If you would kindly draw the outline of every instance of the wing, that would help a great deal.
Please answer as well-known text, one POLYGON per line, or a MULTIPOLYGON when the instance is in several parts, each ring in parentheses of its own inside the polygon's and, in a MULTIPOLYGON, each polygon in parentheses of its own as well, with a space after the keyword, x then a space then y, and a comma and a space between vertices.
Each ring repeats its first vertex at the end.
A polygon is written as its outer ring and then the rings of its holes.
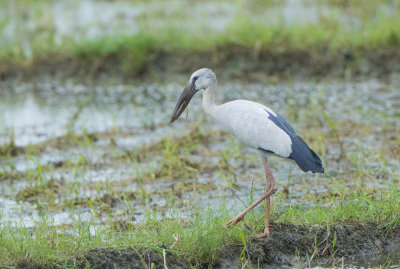
MULTIPOLYGON (((283 119, 269 108, 257 103, 245 100, 237 100, 223 104, 219 108, 220 112, 218 115, 217 119, 224 127, 245 144, 256 149, 261 149, 265 151, 270 152, 282 157, 289 157, 292 151, 291 147, 292 143, 290 136, 285 130, 275 123, 277 117, 283 119)), ((295 132, 286 121, 281 124, 283 127, 287 124, 286 129, 295 132)))
POLYGON ((259 150, 294 160, 303 171, 309 171, 323 173, 324 171, 321 160, 315 152, 311 150, 305 141, 296 134, 294 130, 284 118, 277 114, 267 107, 257 103, 245 100, 236 100, 220 106, 217 119, 228 130, 246 145, 259 150))
POLYGON ((291 147, 291 152, 288 158, 294 160, 303 171, 310 171, 319 173, 323 173, 324 169, 321 161, 319 157, 308 145, 301 137, 296 134, 294 130, 285 119, 278 114, 274 115, 270 113, 269 118, 271 120, 280 128, 286 132, 289 136, 292 142, 291 147))

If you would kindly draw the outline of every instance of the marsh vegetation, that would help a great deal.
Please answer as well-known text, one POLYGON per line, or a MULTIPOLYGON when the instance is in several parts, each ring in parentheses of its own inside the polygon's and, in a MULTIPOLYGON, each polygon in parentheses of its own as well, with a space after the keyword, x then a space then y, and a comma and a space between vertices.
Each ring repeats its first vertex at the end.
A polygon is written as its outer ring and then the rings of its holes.
POLYGON ((158 1, 130 3, 125 1, 102 2, 82 1, 19 1, 1 2, 0 102, 0 266, 51 267, 162 267, 165 261, 169 267, 263 268, 267 265, 308 267, 315 266, 356 266, 382 267, 399 265, 400 219, 400 139, 399 135, 400 103, 400 29, 400 1, 297 1, 236 1, 230 6, 221 1, 173 1, 168 4, 158 1), (262 193, 265 180, 259 158, 203 115, 200 97, 194 99, 186 116, 172 127, 168 124, 174 105, 190 71, 204 66, 212 67, 219 77, 218 103, 240 98, 257 101, 267 105, 284 116, 323 159, 326 173, 319 175, 306 174, 292 164, 275 158, 269 160, 281 189, 273 196, 272 237, 265 240, 255 240, 252 235, 263 230, 263 205, 259 207, 237 226, 225 230, 224 224, 262 193), (88 20, 77 19, 75 12, 88 20), (103 11, 105 16, 94 16, 103 11))

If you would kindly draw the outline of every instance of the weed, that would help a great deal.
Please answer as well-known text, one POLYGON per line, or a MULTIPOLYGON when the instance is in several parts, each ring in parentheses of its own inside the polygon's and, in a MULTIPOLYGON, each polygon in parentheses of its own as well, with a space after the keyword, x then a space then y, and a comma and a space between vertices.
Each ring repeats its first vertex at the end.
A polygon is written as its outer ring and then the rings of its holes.
MULTIPOLYGON (((2 264, 12 264, 23 259, 30 259, 40 264, 46 264, 50 263, 64 264, 77 257, 90 248, 97 247, 116 247, 131 246, 157 248, 161 245, 166 246, 168 250, 195 266, 202 264, 206 261, 212 264, 217 258, 222 247, 234 243, 242 242, 243 248, 242 254, 247 253, 247 238, 255 232, 248 229, 246 225, 241 224, 225 230, 224 225, 229 217, 225 208, 217 210, 204 210, 185 214, 171 212, 173 217, 161 219, 150 212, 144 224, 128 228, 122 237, 115 229, 106 229, 101 232, 97 231, 93 234, 91 224, 84 224, 79 217, 73 223, 72 230, 56 227, 44 218, 39 226, 33 230, 29 230, 22 225, 15 227, 4 224, 0 225, 0 249, 2 264)), ((290 207, 284 210, 277 208, 273 209, 272 219, 276 222, 311 224, 330 224, 354 221, 373 221, 379 224, 383 232, 400 227, 400 216, 391 214, 399 211, 398 204, 391 202, 399 197, 395 187, 382 193, 382 199, 372 199, 363 193, 351 194, 345 199, 341 197, 330 198, 333 203, 330 207, 318 206, 311 207, 302 205, 296 208, 290 207)), ((263 221, 255 214, 250 214, 244 221, 256 226, 263 221)), ((314 251, 307 257, 309 266, 318 253, 318 248, 323 241, 319 243, 314 241, 314 251)), ((337 250, 336 245, 337 238, 335 233, 331 244, 333 256, 337 250)), ((92 201, 89 200, 94 214, 99 213, 92 201)))
POLYGON ((332 224, 347 221, 359 221, 366 222, 371 221, 379 223, 380 228, 386 231, 390 231, 396 228, 400 227, 400 215, 392 212, 400 212, 400 204, 391 202, 400 200, 399 193, 396 186, 392 186, 386 191, 382 192, 374 198, 373 194, 369 194, 364 190, 360 190, 356 192, 351 192, 345 195, 333 196, 327 198, 323 203, 330 206, 324 206, 320 204, 305 207, 300 205, 278 208, 272 211, 272 215, 276 221, 303 224, 332 224))

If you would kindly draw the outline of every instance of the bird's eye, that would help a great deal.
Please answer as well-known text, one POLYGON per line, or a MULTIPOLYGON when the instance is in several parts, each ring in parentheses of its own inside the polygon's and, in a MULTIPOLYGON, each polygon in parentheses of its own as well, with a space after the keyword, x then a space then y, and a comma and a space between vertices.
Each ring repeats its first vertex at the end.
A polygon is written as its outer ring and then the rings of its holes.
POLYGON ((193 77, 192 83, 194 84, 199 77, 200 76, 197 76, 193 77))

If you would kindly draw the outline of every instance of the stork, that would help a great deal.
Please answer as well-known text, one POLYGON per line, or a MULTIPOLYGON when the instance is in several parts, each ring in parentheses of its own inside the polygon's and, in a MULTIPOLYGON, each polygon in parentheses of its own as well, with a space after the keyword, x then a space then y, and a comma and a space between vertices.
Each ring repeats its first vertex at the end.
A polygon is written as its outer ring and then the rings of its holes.
POLYGON ((285 119, 266 106, 258 103, 246 100, 234 100, 221 105, 214 104, 214 94, 217 89, 217 81, 216 76, 211 69, 203 68, 196 71, 192 74, 177 103, 171 118, 170 123, 176 121, 185 109, 196 92, 203 90, 203 107, 204 111, 222 125, 223 127, 246 145, 255 150, 261 158, 264 166, 267 182, 262 196, 246 209, 228 222, 227 226, 235 225, 245 217, 245 215, 260 203, 265 200, 266 206, 266 212, 264 233, 256 234, 256 237, 261 238, 269 236, 270 232, 269 225, 270 203, 270 196, 278 190, 278 186, 270 169, 267 162, 267 156, 273 155, 292 160, 305 172, 311 171, 313 173, 325 173, 320 158, 294 130, 285 119))

